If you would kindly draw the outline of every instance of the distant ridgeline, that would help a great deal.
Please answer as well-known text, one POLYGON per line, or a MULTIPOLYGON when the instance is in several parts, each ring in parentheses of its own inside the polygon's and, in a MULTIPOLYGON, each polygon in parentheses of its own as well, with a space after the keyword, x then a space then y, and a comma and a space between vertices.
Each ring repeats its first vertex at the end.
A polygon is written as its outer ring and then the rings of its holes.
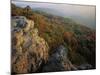
MULTIPOLYGON (((19 7, 13 4, 12 5, 12 12, 11 10, 12 14, 10 15, 15 16, 24 16, 28 19, 34 21, 34 27, 38 29, 39 36, 43 38, 48 44, 49 48, 50 48, 48 52, 49 52, 49 56, 54 57, 56 57, 52 55, 54 54, 59 47, 65 47, 64 49, 67 53, 66 58, 67 56, 66 60, 69 61, 72 66, 74 66, 75 70, 78 69, 94 69, 96 68, 95 63, 96 65, 95 60, 96 60, 95 57, 96 50, 95 46, 96 40, 96 32, 93 30, 89 28, 82 25, 76 23, 72 20, 68 18, 60 17, 62 16, 57 16, 44 12, 37 10, 31 9, 30 6, 27 6, 24 8, 19 7)), ((49 65, 45 65, 45 67, 51 66, 49 65)), ((24 23, 23 25, 27 24, 28 23, 23 22, 24 23)), ((50 61, 48 62, 51 62, 51 58, 50 61)), ((22 22, 20 23, 19 24, 23 23, 22 22)), ((68 70, 67 68, 66 70, 68 70)), ((57 71, 56 69, 55 71, 57 71)), ((13 21, 13 18, 12 19, 13 21)))

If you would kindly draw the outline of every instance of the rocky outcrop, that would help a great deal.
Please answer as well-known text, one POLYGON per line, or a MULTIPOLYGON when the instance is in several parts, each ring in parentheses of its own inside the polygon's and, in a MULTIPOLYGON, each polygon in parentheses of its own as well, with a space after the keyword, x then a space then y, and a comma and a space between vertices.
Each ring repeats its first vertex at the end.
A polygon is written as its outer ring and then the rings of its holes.
POLYGON ((36 28, 34 28, 34 21, 26 19, 25 17, 21 16, 17 16, 17 19, 16 16, 12 18, 12 48, 11 65, 12 73, 25 73, 36 72, 41 65, 42 63, 46 63, 48 59, 48 49, 49 49, 48 45, 45 40, 38 35, 38 29, 36 28))
POLYGON ((69 50, 62 45, 58 47, 55 51, 50 57, 46 65, 44 65, 43 69, 42 67, 42 72, 48 72, 61 71, 75 70, 76 70, 78 69, 73 66, 75 65, 71 65, 73 64, 68 60, 67 56, 67 52, 69 50))
POLYGON ((57 48, 56 48, 55 52, 50 56, 47 63, 42 67, 41 72, 53 72, 62 71, 66 71, 79 70, 86 70, 94 68, 93 67, 91 64, 85 63, 78 66, 79 65, 73 65, 69 59, 68 58, 68 54, 67 56, 68 52, 68 49, 62 45, 61 45, 57 48))

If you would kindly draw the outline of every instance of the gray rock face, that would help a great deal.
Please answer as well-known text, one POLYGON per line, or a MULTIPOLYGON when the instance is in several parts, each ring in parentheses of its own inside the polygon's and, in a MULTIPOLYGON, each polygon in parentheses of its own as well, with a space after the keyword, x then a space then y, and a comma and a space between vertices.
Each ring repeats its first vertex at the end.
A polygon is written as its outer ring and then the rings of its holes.
POLYGON ((67 56, 67 52, 68 50, 62 45, 60 46, 56 49, 55 53, 52 54, 49 59, 46 65, 44 65, 44 67, 42 69, 43 72, 50 72, 59 71, 72 70, 77 70, 68 59, 67 56))
POLYGON ((16 21, 15 24, 16 27, 18 27, 22 28, 26 26, 27 25, 27 21, 26 17, 22 16, 15 16, 11 18, 13 19, 12 22, 13 20, 16 21))
POLYGON ((81 70, 92 69, 92 65, 88 64, 83 64, 78 66, 74 66, 71 62, 67 57, 68 49, 66 48, 62 45, 58 47, 55 51, 49 58, 48 62, 42 67, 42 72, 50 72, 63 71, 77 70, 81 70))

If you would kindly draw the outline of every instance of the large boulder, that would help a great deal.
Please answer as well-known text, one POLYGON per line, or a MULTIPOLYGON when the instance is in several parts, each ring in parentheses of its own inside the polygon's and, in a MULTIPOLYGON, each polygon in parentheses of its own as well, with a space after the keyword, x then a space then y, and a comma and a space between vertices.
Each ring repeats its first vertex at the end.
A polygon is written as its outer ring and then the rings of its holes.
POLYGON ((67 57, 67 52, 69 50, 62 45, 60 46, 59 46, 51 56, 50 56, 48 61, 47 64, 44 65, 42 69, 42 72, 48 72, 61 71, 75 70, 77 70, 77 68, 73 65, 72 64, 67 57))
MULTIPOLYGON (((38 35, 38 29, 36 28, 34 28, 34 21, 26 19, 25 21, 24 19, 25 23, 27 23, 25 27, 19 27, 17 20, 13 18, 12 23, 13 24, 17 24, 17 26, 12 25, 12 54, 11 65, 12 65, 11 67, 12 73, 25 73, 36 72, 38 70, 42 63, 46 63, 48 59, 48 49, 49 49, 48 45, 45 40, 38 35)), ((20 16, 19 17, 20 19, 20 16)))

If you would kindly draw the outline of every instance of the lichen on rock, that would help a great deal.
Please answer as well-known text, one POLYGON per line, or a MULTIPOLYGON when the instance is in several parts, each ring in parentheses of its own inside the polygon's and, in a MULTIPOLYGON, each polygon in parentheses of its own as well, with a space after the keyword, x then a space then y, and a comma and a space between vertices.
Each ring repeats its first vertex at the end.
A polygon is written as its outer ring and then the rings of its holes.
POLYGON ((16 16, 14 16, 12 22, 12 56, 11 56, 12 58, 11 63, 12 67, 11 70, 12 68, 12 73, 23 73, 36 72, 39 67, 40 67, 43 62, 47 62, 49 54, 48 56, 48 50, 49 48, 47 42, 42 38, 38 35, 38 29, 36 28, 34 28, 34 21, 27 19, 25 19, 24 15, 23 17, 21 16, 17 16, 17 18, 16 20, 16 16), (25 22, 26 26, 22 27, 21 28, 21 24, 19 27, 18 22, 19 24, 21 20, 22 21, 25 22), (22 18, 24 18, 24 21, 23 20, 22 18))

